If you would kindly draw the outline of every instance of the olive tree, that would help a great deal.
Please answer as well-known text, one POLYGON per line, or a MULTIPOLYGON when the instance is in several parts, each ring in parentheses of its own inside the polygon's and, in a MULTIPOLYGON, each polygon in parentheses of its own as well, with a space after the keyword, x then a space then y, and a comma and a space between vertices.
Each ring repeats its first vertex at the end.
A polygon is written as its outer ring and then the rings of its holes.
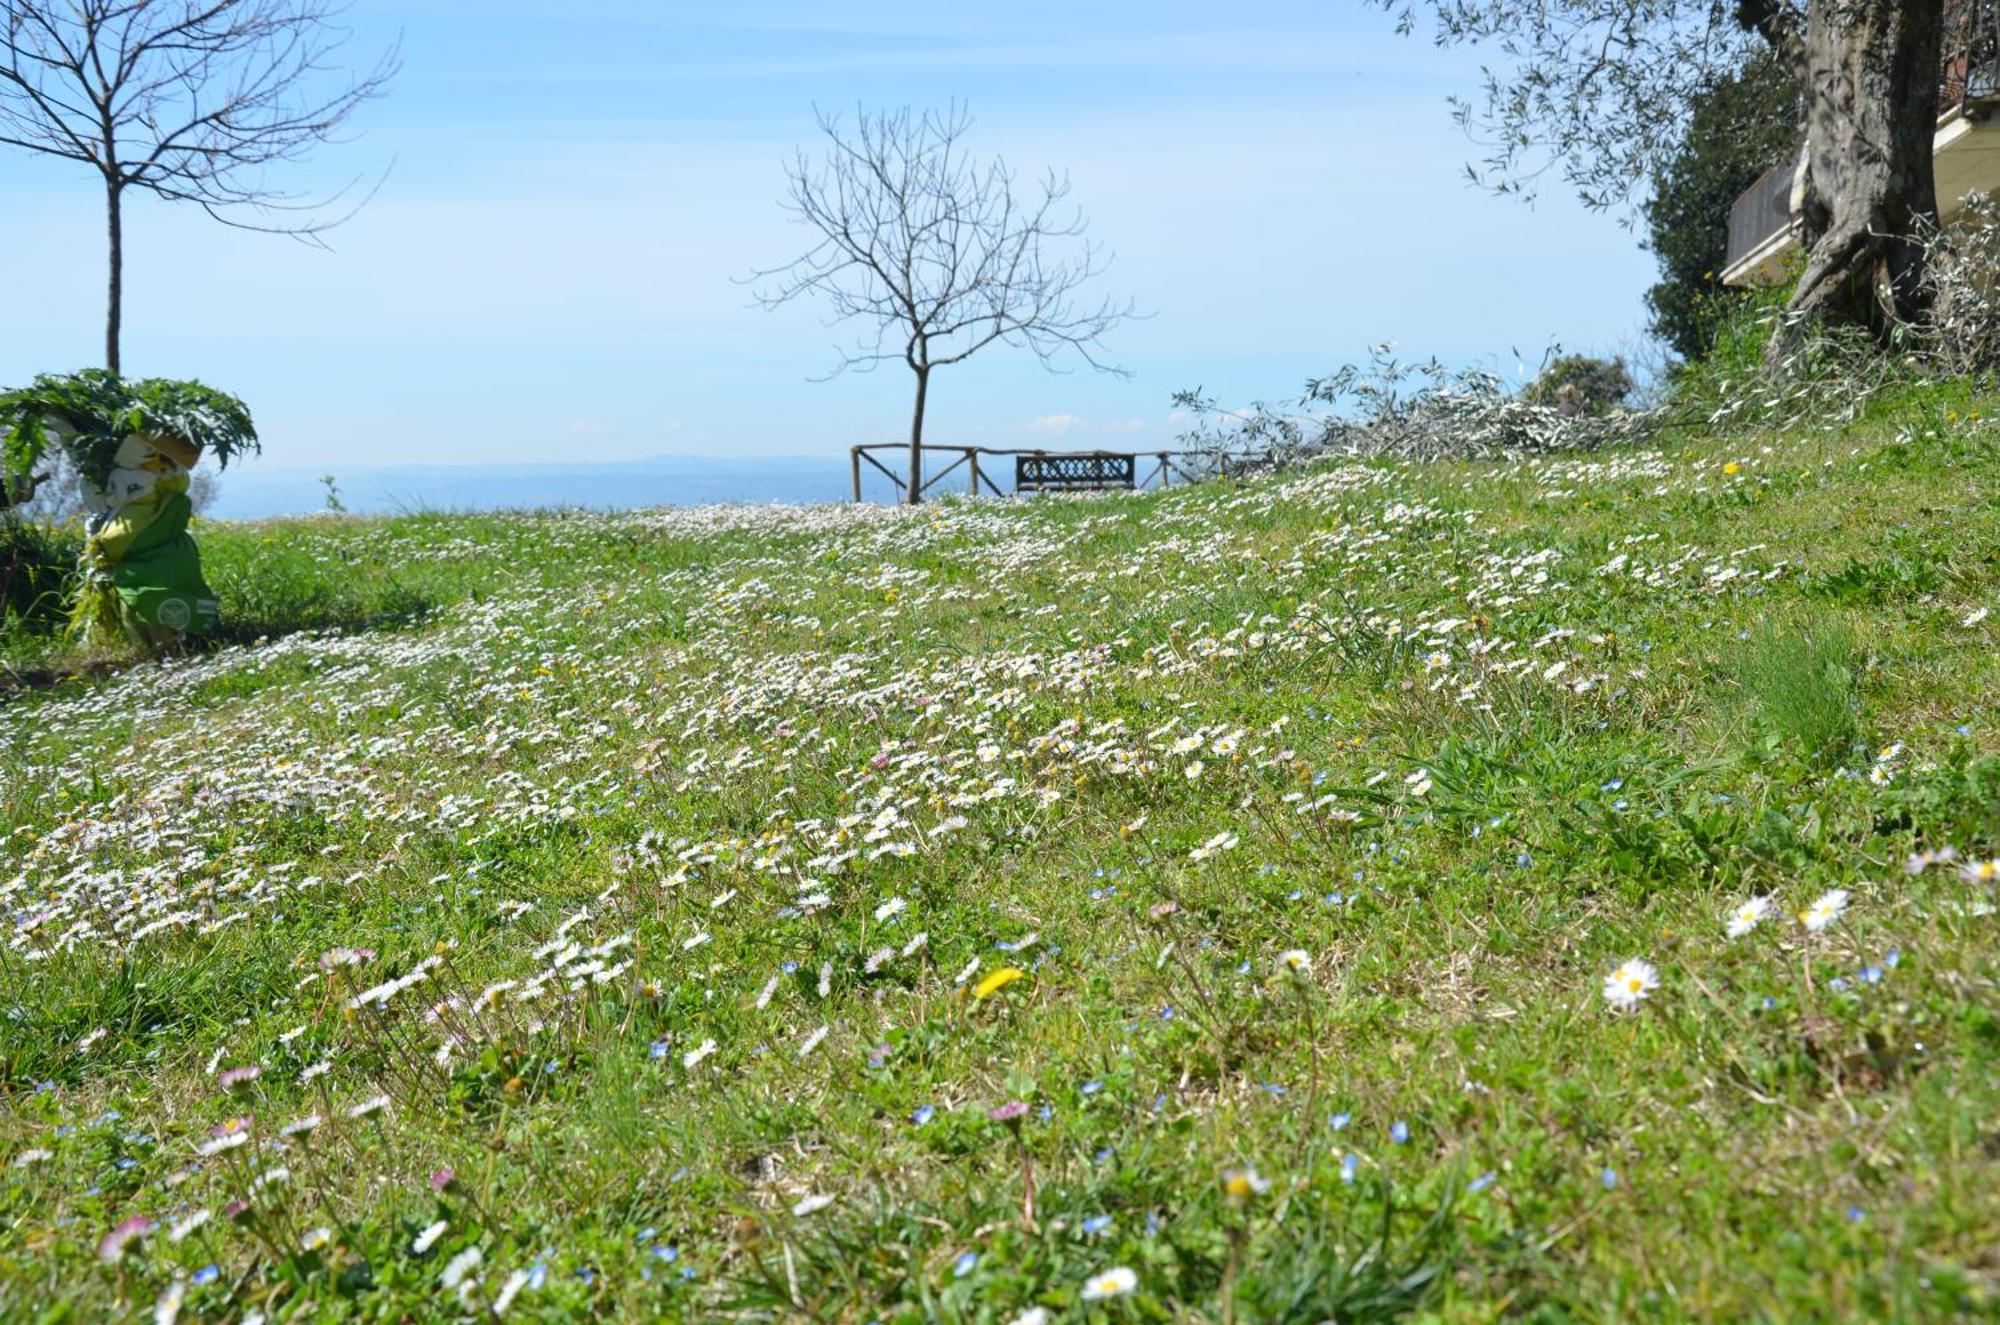
POLYGON ((123 293, 123 202, 131 189, 198 206, 226 224, 313 238, 344 218, 325 214, 325 207, 273 188, 267 172, 334 138, 358 106, 385 90, 397 63, 393 50, 363 75, 340 75, 333 65, 347 35, 334 23, 344 7, 335 0, 0 0, 0 144, 74 162, 97 173, 105 193, 108 257, 105 367, 119 372, 123 293))
POLYGON ((1937 219, 1932 152, 1946 27, 1969 22, 1978 0, 1554 0, 1528 6, 1499 0, 1366 0, 1395 14, 1407 33, 1429 12, 1438 44, 1491 43, 1507 59, 1487 71, 1482 94, 1455 107, 1460 121, 1483 135, 1490 152, 1478 176, 1503 189, 1522 189, 1553 169, 1594 206, 1624 204, 1657 164, 1662 146, 1674 142, 1701 93, 1764 46, 1795 66, 1802 91, 1806 142, 1803 219, 1808 258, 1790 305, 1794 313, 1885 328, 1923 316, 1924 233, 1937 219))
POLYGON ((822 113, 823 155, 815 159, 802 150, 787 168, 787 209, 815 237, 811 248, 789 264, 756 273, 760 302, 772 308, 809 295, 825 301, 834 322, 855 322, 862 328, 855 344, 841 351, 834 373, 902 361, 915 376, 906 502, 921 501, 923 432, 931 375, 996 343, 1027 349, 1053 370, 1072 360, 1104 373, 1126 373, 1103 358, 1103 336, 1133 312, 1131 304, 1087 300, 1082 289, 1105 270, 1106 258, 1087 236, 1084 220, 1068 203, 1070 182, 1051 170, 1025 189, 1003 161, 976 162, 962 146, 970 118, 956 106, 947 112, 858 112, 852 127, 822 113))

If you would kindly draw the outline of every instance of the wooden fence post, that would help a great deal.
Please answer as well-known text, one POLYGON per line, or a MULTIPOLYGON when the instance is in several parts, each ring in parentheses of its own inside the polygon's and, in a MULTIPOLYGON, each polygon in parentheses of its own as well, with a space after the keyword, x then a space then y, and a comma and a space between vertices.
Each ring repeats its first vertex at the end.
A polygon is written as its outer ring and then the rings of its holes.
POLYGON ((851 463, 853 502, 860 503, 862 499, 861 449, 858 445, 850 448, 850 459, 851 463))

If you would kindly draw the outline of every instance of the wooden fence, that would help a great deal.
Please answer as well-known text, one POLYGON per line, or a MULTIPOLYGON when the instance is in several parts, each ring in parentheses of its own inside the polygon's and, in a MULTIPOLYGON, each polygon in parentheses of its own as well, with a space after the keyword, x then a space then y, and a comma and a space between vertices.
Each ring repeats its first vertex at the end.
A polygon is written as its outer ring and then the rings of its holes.
MULTIPOLYGON (((1010 496, 1032 492, 1139 490, 1171 487, 1175 482, 1192 483, 1254 468, 1262 459, 1254 454, 1175 450, 1141 452, 1077 451, 926 445, 921 448, 923 459, 953 457, 933 473, 927 463, 917 491, 920 499, 957 474, 968 495, 1010 496), (995 476, 1010 484, 1005 489, 995 476)), ((890 482, 897 503, 907 499, 909 446, 903 443, 855 445, 850 450, 853 501, 863 501, 864 466, 871 467, 890 482)))

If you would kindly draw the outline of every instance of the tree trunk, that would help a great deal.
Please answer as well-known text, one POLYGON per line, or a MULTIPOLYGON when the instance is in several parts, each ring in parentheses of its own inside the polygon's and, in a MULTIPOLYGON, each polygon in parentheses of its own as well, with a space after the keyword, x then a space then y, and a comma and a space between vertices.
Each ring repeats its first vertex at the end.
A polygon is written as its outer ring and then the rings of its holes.
POLYGON ((114 375, 120 374, 120 349, 122 314, 122 187, 119 182, 107 182, 108 265, 108 295, 106 329, 106 367, 114 375))
POLYGON ((1939 95, 1944 0, 1810 0, 1804 49, 1807 137, 1803 222, 1808 258, 1788 311, 1826 321, 1867 326, 1879 334, 1923 318, 1925 237, 1938 221, 1932 154, 1939 95))
POLYGON ((910 438, 910 451, 906 502, 914 506, 922 501, 922 440, 929 367, 919 367, 915 370, 917 382, 910 438))

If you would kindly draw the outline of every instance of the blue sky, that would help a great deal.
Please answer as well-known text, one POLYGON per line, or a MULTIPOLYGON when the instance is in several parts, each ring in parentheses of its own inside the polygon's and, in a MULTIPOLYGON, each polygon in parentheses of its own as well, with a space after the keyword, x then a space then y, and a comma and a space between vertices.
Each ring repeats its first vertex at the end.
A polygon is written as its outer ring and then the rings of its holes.
MULTIPOLYGON (((1282 398, 1379 341, 1510 371, 1550 343, 1617 351, 1638 341, 1653 264, 1627 229, 1552 193, 1532 208, 1473 190, 1461 168, 1478 151, 1451 122, 1445 98, 1476 86, 1479 57, 1397 37, 1379 10, 1348 3, 871 3, 358 0, 349 14, 357 60, 402 35, 404 68, 389 97, 362 110, 354 139, 285 177, 306 189, 395 166, 370 206, 331 237, 333 252, 221 228, 193 209, 139 201, 128 216, 126 371, 202 378, 250 400, 274 466, 633 458, 658 454, 824 454, 905 435, 910 381, 901 367, 819 383, 841 338, 810 305, 769 313, 754 307, 741 279, 800 252, 808 238, 781 214, 782 163, 813 136, 813 108, 968 105, 976 121, 969 143, 1022 169, 1066 168, 1097 239, 1116 256, 1100 287, 1152 312, 1110 341, 1131 378, 1046 374, 1031 357, 996 347, 934 379, 929 437, 987 444, 1168 445, 1172 391, 1199 384, 1229 403, 1282 398)), ((98 361, 103 300, 101 195, 77 166, 0 152, 1 383, 98 361)))

